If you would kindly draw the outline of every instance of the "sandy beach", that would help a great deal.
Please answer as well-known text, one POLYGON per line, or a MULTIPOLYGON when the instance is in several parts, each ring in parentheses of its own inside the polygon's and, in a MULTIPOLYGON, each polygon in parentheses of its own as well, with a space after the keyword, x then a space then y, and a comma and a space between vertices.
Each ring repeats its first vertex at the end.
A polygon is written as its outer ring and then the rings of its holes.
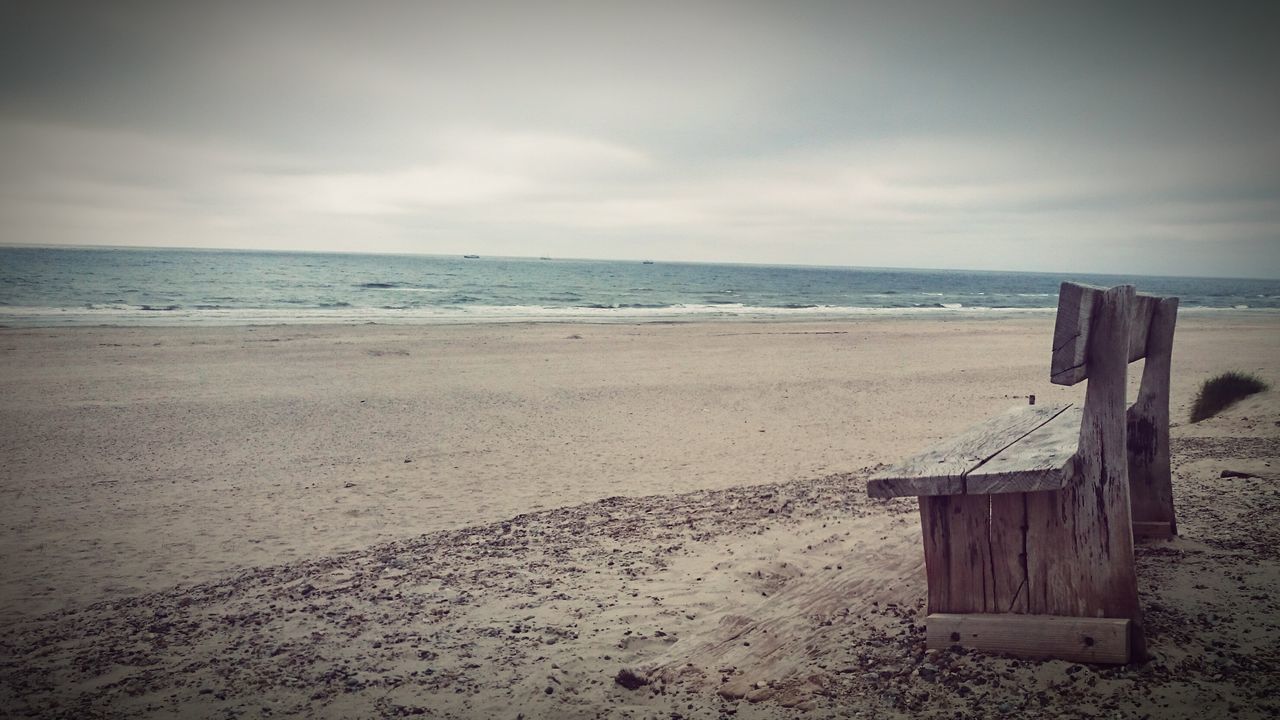
POLYGON ((1266 313, 1186 312, 1177 325, 1172 392, 1174 482, 1181 538, 1140 547, 1139 574, 1153 660, 1123 669, 923 651, 923 563, 914 501, 869 501, 863 485, 869 472, 1012 405, 1078 399, 1083 390, 1048 383, 1051 312, 1002 318, 873 318, 834 322, 0 329, 0 624, 0 704, 10 716, 201 717, 664 717, 1180 717, 1272 715, 1280 662, 1280 401, 1274 388, 1198 425, 1186 424, 1187 410, 1199 382, 1223 370, 1248 370, 1280 388, 1280 318, 1266 313), (1223 469, 1256 477, 1220 478, 1223 469))

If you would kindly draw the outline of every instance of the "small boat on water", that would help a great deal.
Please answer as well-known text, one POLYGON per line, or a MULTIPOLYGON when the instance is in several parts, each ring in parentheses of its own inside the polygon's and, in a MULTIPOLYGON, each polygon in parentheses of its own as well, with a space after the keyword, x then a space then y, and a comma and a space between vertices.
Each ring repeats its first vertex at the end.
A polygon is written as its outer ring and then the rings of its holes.
POLYGON ((654 263, 655 262, 650 260, 646 260, 642 262, 642 264, 649 265, 653 265, 654 263))
POLYGON ((481 256, 472 254, 468 254, 463 256, 466 259, 477 259, 481 256))

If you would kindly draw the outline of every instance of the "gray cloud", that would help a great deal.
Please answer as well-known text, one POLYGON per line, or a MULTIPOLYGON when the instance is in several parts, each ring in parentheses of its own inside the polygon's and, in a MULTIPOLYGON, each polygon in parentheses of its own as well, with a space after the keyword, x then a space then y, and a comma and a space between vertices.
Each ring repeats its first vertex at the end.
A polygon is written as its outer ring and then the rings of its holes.
POLYGON ((837 264, 1280 276, 1280 103, 1274 90, 1280 53, 1276 11, 1253 6, 967 3, 638 4, 634 3, 32 3, 4 4, 0 37, 0 242, 209 246, 614 257, 837 264))

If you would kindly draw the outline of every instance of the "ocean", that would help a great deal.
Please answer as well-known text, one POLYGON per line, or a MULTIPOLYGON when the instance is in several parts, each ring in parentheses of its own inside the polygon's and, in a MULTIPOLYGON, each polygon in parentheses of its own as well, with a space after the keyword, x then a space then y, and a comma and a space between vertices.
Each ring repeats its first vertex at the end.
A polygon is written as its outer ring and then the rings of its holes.
POLYGON ((1267 280, 789 266, 555 259, 168 249, 83 249, 0 247, 0 324, 15 326, 95 324, 144 325, 411 322, 567 321, 574 322, 835 318, 871 314, 979 314, 1052 311, 1063 279, 1103 286, 1132 282, 1142 292, 1180 297, 1182 309, 1280 310, 1280 280, 1267 280))

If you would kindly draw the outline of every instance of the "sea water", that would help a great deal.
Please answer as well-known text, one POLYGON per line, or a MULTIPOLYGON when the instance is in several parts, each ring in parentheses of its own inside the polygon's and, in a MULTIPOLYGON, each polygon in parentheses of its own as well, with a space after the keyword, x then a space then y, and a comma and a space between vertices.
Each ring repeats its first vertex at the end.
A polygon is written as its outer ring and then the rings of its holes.
POLYGON ((0 247, 0 325, 110 324, 200 324, 537 321, 607 321, 835 318, 867 314, 930 314, 1052 311, 1061 280, 1104 286, 1133 282, 1143 292, 1181 297, 1182 308, 1280 310, 1280 281, 1231 279, 820 267, 558 259, 166 249, 89 249, 0 247))

